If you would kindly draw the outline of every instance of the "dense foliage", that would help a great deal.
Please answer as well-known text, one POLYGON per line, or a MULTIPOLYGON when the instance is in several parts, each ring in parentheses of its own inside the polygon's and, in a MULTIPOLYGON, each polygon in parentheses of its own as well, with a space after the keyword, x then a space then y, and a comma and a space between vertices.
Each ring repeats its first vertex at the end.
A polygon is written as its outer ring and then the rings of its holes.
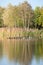
POLYGON ((7 8, 4 8, 0 7, 0 27, 5 26, 12 27, 16 27, 29 28, 39 28, 37 29, 43 28, 43 7, 36 7, 34 11, 29 3, 28 5, 28 2, 25 1, 24 3, 17 5, 19 6, 14 6, 10 4, 9 4, 7 8))
POLYGON ((41 7, 36 7, 34 11, 34 15, 35 13, 34 18, 34 22, 36 27, 40 29, 41 28, 43 27, 43 7, 39 8, 41 7))

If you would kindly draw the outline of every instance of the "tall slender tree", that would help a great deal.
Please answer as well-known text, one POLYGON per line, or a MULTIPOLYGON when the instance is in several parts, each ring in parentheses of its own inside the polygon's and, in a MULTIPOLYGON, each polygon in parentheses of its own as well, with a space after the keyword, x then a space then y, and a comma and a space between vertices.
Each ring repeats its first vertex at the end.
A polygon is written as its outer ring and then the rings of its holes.
POLYGON ((3 22, 2 15, 4 11, 4 8, 0 7, 0 27, 4 26, 3 25, 3 22))
POLYGON ((12 27, 16 26, 15 25, 14 13, 14 8, 10 3, 8 6, 4 11, 3 15, 4 25, 8 27, 10 27, 10 37, 11 35, 12 27))
POLYGON ((19 5, 19 12, 20 10, 19 14, 21 18, 21 19, 24 24, 23 26, 26 27, 30 28, 29 27, 30 22, 31 24, 31 19, 33 16, 33 11, 31 5, 27 3, 29 2, 26 1, 25 2, 19 5))

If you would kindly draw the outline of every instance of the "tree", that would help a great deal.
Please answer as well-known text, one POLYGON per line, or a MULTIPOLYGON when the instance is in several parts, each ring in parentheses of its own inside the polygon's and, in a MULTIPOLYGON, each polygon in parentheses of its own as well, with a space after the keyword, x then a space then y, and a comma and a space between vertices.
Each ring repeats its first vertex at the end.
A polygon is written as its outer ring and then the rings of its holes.
POLYGON ((16 6, 14 8, 14 15, 15 23, 15 27, 22 27, 23 25, 23 23, 20 16, 19 15, 20 13, 19 8, 20 7, 16 6))
POLYGON ((4 25, 10 27, 10 37, 11 35, 12 27, 16 26, 15 25, 14 13, 14 8, 10 3, 8 6, 4 11, 3 15, 4 25))
POLYGON ((4 11, 4 8, 0 7, 0 27, 4 26, 3 25, 3 22, 2 15, 4 11))
POLYGON ((43 27, 43 7, 39 8, 41 7, 36 7, 34 11, 34 15, 35 13, 34 18, 35 27, 37 27, 39 29, 43 27))
POLYGON ((14 20, 15 22, 14 17, 14 8, 10 3, 7 8, 5 10, 3 15, 4 25, 9 26, 7 27, 11 27, 15 25, 15 24, 14 20))
POLYGON ((39 22, 40 20, 43 28, 43 7, 41 7, 40 11, 41 15, 39 19, 39 22))
POLYGON ((19 5, 19 16, 21 17, 21 21, 23 22, 24 29, 26 26, 26 28, 29 27, 29 26, 31 22, 31 20, 33 16, 33 11, 31 5, 30 7, 30 3, 29 5, 27 1, 25 1, 25 2, 19 5))

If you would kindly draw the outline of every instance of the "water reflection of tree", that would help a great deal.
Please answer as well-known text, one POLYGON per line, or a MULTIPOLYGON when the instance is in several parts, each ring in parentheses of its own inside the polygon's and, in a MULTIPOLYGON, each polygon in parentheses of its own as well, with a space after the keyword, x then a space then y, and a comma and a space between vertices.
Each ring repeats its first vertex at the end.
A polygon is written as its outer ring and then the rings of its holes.
POLYGON ((35 42, 35 47, 34 54, 36 59, 39 60, 41 58, 43 58, 43 39, 37 39, 35 42))
POLYGON ((2 41, 0 41, 0 59, 2 57, 3 53, 3 48, 2 41))
POLYGON ((2 50, 3 51, 7 54, 5 55, 8 55, 9 60, 13 60, 17 62, 18 62, 23 65, 23 64, 26 65, 30 64, 32 60, 33 54, 35 56, 36 60, 40 60, 38 59, 43 58, 43 39, 38 39, 34 40, 5 40, 3 45, 1 43, 0 44, 0 50, 2 54, 2 50), (5 46, 3 47, 1 46, 5 46), (4 49, 5 50, 3 50, 3 49, 4 49))
POLYGON ((34 48, 31 40, 31 43, 30 40, 25 41, 27 40, 14 40, 12 44, 12 41, 10 41, 9 50, 9 52, 8 52, 10 60, 12 60, 12 59, 17 61, 18 62, 23 64, 28 65, 32 59, 33 52, 33 48, 34 48))

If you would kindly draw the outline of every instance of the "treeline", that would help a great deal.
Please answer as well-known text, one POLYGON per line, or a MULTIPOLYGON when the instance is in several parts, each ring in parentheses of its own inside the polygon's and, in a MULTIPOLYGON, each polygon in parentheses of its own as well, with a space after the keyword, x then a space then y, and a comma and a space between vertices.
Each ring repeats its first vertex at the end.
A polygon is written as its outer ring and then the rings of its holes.
POLYGON ((14 6, 10 4, 5 8, 0 7, 0 27, 7 27, 5 26, 12 27, 16 27, 29 28, 36 28, 40 29, 43 28, 43 7, 37 7, 33 10, 30 4, 26 1, 22 3, 17 6, 14 6))

